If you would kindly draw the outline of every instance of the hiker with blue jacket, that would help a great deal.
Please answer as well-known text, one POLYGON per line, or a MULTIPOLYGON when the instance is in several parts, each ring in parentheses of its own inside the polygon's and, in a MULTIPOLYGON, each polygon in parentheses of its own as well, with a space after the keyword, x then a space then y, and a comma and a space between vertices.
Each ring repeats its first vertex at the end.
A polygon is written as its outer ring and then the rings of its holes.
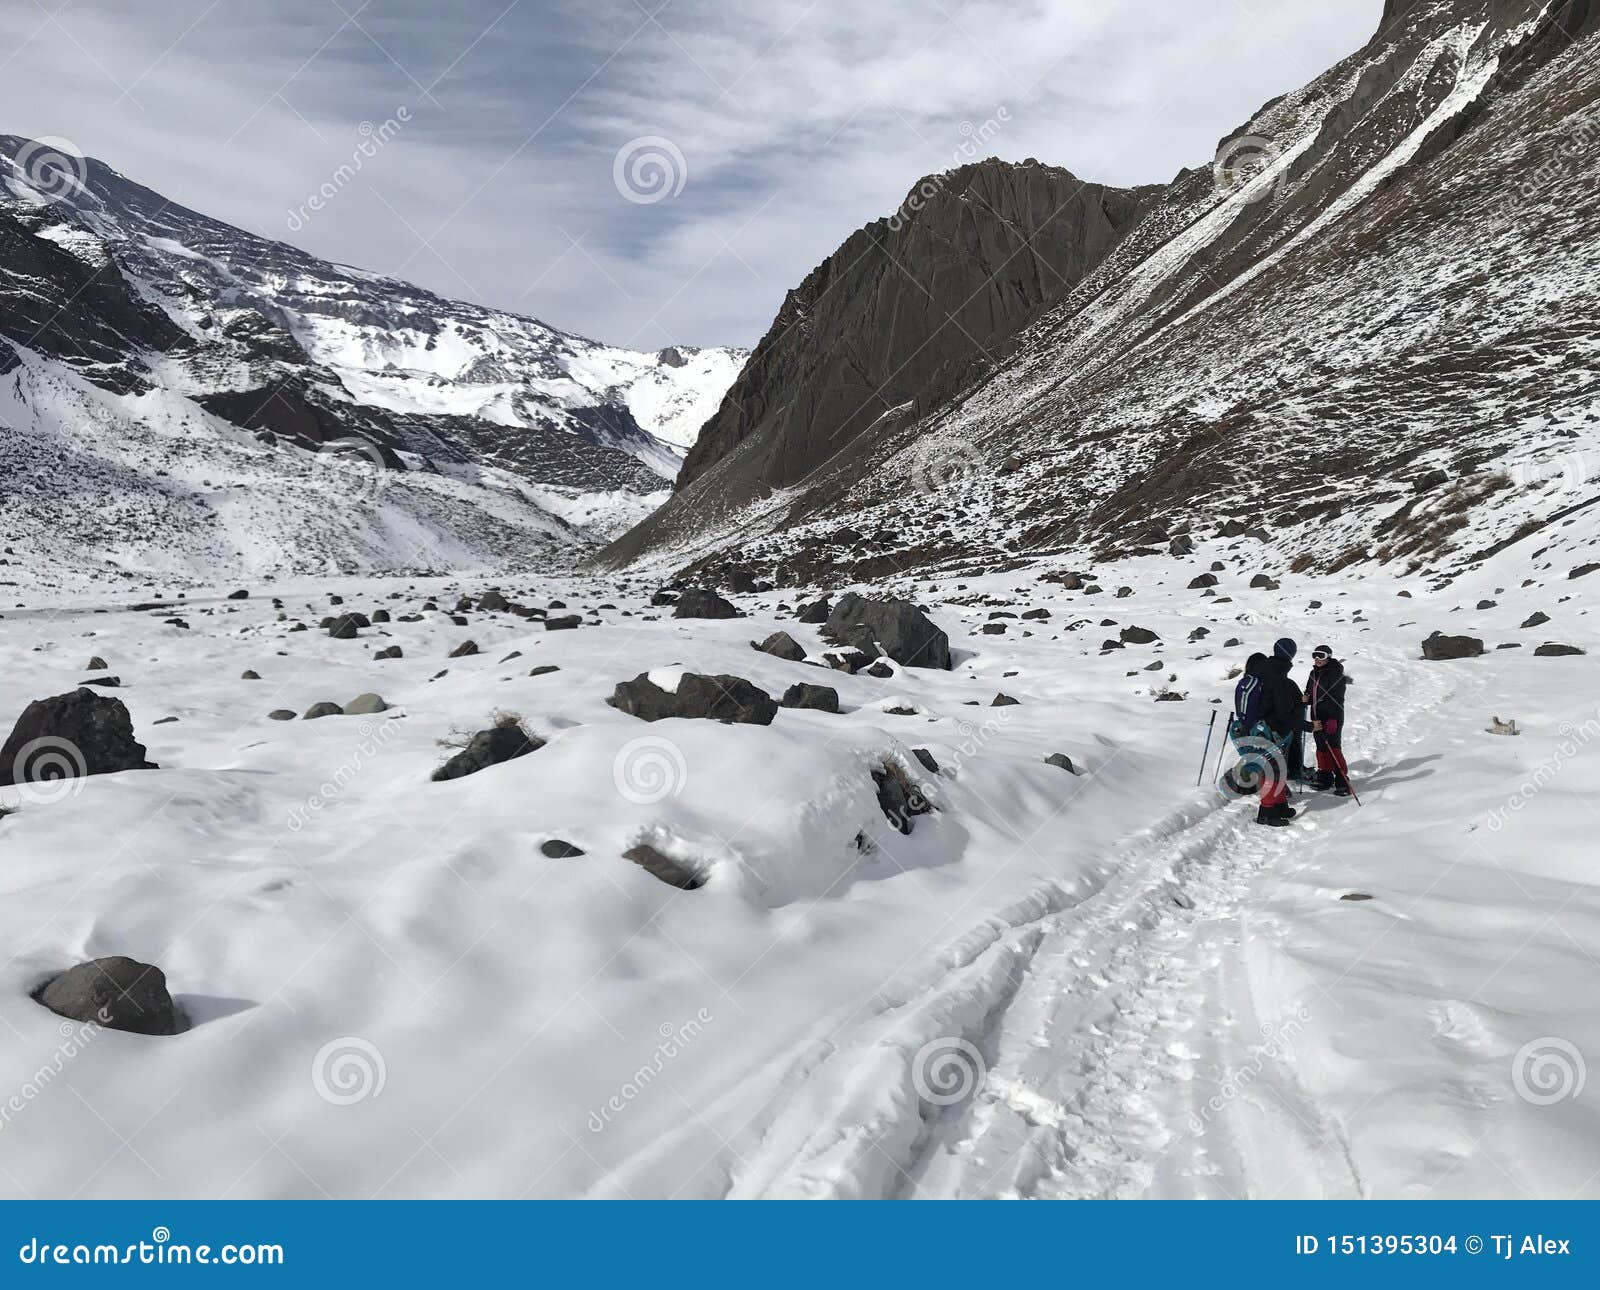
POLYGON ((1234 716, 1229 729, 1235 745, 1261 780, 1256 824, 1274 827, 1286 826, 1296 813, 1288 804, 1287 751, 1291 739, 1300 735, 1303 703, 1301 692, 1290 678, 1290 667, 1297 648, 1294 641, 1285 637, 1274 644, 1273 655, 1251 654, 1235 692, 1234 716))

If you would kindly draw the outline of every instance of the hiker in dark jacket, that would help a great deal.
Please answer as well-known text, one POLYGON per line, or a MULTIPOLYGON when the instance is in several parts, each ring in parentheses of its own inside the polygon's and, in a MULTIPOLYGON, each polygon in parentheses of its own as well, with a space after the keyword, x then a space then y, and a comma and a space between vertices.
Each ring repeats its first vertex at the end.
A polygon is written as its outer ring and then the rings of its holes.
POLYGON ((1333 789, 1337 796, 1350 796, 1347 764, 1342 751, 1342 737, 1345 718, 1345 699, 1349 678, 1339 660, 1333 657, 1331 647, 1318 644, 1312 655, 1312 670, 1307 682, 1306 694, 1317 758, 1317 789, 1322 790, 1333 789))
POLYGON ((1293 641, 1281 640, 1275 645, 1273 657, 1251 654, 1235 694, 1235 718, 1232 729, 1234 742, 1261 782, 1256 823, 1271 826, 1284 826, 1296 814, 1287 804, 1288 791, 1285 752, 1291 735, 1299 734, 1302 704, 1299 690, 1289 678, 1289 664, 1296 650, 1293 641))

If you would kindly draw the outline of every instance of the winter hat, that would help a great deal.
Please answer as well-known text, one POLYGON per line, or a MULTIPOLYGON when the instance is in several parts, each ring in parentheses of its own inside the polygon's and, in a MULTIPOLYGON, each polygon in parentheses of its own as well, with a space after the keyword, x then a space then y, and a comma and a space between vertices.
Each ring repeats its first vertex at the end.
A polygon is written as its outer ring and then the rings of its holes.
POLYGON ((1286 661, 1292 661, 1297 653, 1297 646, 1295 640, 1288 638, 1281 638, 1274 643, 1273 652, 1275 656, 1286 661))
POLYGON ((1330 659, 1334 656, 1330 645, 1324 644, 1320 644, 1314 647, 1313 655, 1321 655, 1330 659))

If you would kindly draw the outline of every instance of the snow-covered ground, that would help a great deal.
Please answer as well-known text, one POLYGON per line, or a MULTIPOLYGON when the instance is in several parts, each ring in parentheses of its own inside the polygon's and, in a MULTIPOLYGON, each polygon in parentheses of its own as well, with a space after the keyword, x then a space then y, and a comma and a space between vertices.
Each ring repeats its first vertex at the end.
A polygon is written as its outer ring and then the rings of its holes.
POLYGON ((333 605, 401 614, 486 590, 496 578, 326 580, 190 590, 179 629, 131 606, 163 588, 74 595, 37 589, 39 569, 8 565, 0 619, 0 735, 29 700, 71 690, 102 655, 159 770, 93 777, 59 791, 0 789, 0 941, 0 1194, 19 1196, 1597 1196, 1600 1122, 1583 1063, 1600 1052, 1600 898, 1589 846, 1600 794, 1600 717, 1589 579, 1539 574, 1512 548, 1445 590, 1371 575, 1246 588, 1261 552, 1246 540, 1202 542, 1196 556, 1096 566, 1103 594, 1084 596, 1023 573, 912 585, 957 648, 955 670, 852 677, 754 652, 747 643, 781 627, 815 652, 818 631, 776 610, 780 594, 740 597, 748 619, 678 622, 646 606, 652 586, 498 579, 512 599, 594 609, 598 624, 558 633, 503 612, 380 625, 342 642, 314 628, 333 605), (1209 717, 1245 654, 1283 634, 1333 645, 1354 677, 1348 747, 1361 804, 1317 796, 1288 830, 1254 827, 1251 808, 1194 785, 1209 717), (604 704, 617 681, 679 667, 744 676, 776 696, 797 680, 837 686, 844 715, 782 709, 770 727, 639 721, 604 704), (159 964, 192 1026, 174 1038, 82 1030, 33 1003, 29 991, 72 963, 113 953, 159 964), (428 781, 454 741, 508 712, 550 742, 531 755, 450 783, 428 781), (889 759, 922 782, 936 809, 903 838, 878 809, 871 772, 889 759), (394 706, 382 715, 275 723, 266 713, 373 691, 394 706), (621 856, 640 840, 707 872, 700 890, 671 888, 621 856), (1436 628, 1485 638, 1483 658, 1425 663, 1417 643, 1436 628), (1162 644, 1099 649, 1130 623, 1155 629, 1162 644), (1185 588, 1215 558, 1228 563, 1216 597, 1185 588), (991 611, 1052 613, 979 635, 991 611), (1588 657, 1532 657, 1547 638, 1587 648, 1588 657), (549 860, 539 845, 556 837, 587 854, 549 860), (1518 737, 1488 734, 1492 717, 1518 720, 1518 737), (469 637, 480 654, 445 657, 469 637), (1043 762, 1067 753, 1078 775, 1043 762))

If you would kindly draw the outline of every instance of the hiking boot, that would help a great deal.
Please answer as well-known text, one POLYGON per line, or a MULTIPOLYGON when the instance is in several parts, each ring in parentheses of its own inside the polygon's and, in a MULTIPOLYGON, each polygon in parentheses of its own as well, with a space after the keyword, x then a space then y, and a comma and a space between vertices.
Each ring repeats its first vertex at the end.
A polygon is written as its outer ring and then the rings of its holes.
POLYGON ((1276 827, 1287 826, 1290 822, 1288 818, 1274 812, 1271 808, 1263 807, 1258 807, 1258 814, 1255 820, 1255 824, 1276 827))
POLYGON ((1351 790, 1347 781, 1340 781, 1333 789, 1334 795, 1338 797, 1347 797, 1351 796, 1351 790))
POLYGON ((1286 802, 1270 809, 1282 819, 1287 820, 1293 819, 1298 813, 1296 809, 1290 806, 1286 802))
POLYGON ((1332 772, 1326 771, 1318 771, 1312 782, 1312 787, 1317 791, 1327 791, 1335 788, 1335 778, 1332 772))

